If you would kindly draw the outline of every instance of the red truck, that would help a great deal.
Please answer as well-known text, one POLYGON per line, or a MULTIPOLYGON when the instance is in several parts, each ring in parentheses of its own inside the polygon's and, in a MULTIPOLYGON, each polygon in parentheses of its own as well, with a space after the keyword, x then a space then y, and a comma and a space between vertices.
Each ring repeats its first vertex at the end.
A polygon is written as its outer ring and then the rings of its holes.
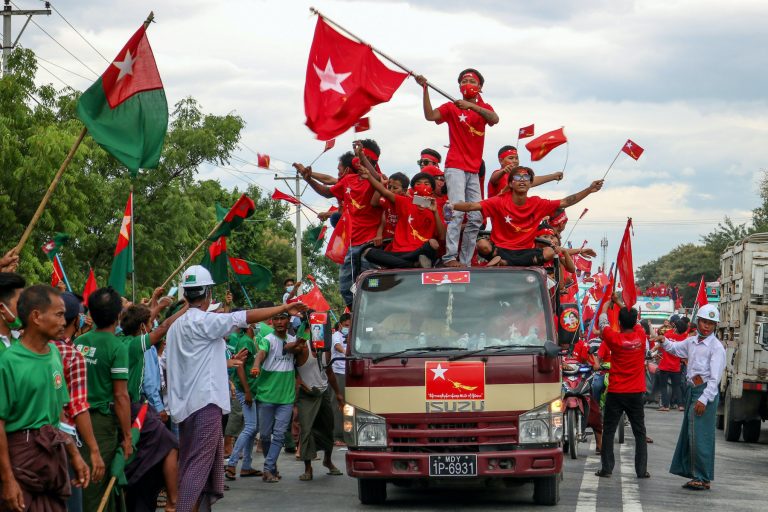
POLYGON ((344 431, 348 448, 346 463, 348 475, 358 479, 359 500, 365 505, 385 502, 388 483, 404 486, 456 485, 458 481, 483 485, 495 480, 510 486, 533 481, 535 503, 552 506, 558 503, 563 454, 561 447, 563 424, 560 366, 553 313, 545 274, 540 268, 502 268, 377 270, 363 274, 357 282, 347 360, 344 419, 344 431))

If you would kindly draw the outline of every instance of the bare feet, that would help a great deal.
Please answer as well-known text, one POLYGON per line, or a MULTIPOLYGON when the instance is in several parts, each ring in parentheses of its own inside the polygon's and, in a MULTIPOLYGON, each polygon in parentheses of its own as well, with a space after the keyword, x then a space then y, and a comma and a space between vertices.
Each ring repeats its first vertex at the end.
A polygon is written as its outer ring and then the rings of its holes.
POLYGON ((461 268, 465 266, 457 260, 450 260, 443 263, 444 268, 445 267, 454 268, 461 268))

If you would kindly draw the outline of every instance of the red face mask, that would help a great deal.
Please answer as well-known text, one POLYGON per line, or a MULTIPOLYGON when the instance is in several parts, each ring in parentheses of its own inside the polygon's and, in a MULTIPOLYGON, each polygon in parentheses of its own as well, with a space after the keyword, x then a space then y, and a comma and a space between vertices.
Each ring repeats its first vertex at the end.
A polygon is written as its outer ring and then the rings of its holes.
POLYGON ((460 91, 465 99, 474 99, 479 93, 479 86, 474 84, 467 83, 460 86, 460 91))
POLYGON ((429 184, 419 183, 413 187, 415 194, 421 196, 431 196, 433 192, 432 188, 429 184))

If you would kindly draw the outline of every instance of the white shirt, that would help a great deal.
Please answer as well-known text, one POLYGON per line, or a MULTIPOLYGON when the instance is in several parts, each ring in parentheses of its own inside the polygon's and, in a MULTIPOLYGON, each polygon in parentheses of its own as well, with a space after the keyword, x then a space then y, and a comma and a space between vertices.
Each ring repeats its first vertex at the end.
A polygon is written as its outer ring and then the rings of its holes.
POLYGON ((706 387, 698 401, 705 405, 714 399, 719 393, 719 384, 725 368, 725 350, 722 344, 713 334, 700 341, 697 334, 679 342, 675 342, 665 338, 663 345, 664 350, 671 354, 688 360, 686 377, 690 383, 694 376, 698 375, 706 382, 706 387))
MULTIPOLYGON (((332 359, 342 357, 346 357, 346 338, 340 331, 336 331, 332 337, 332 346, 331 357, 332 359), (341 344, 344 351, 339 352, 336 347, 337 344, 341 344)), ((332 368, 334 373, 344 375, 346 366, 346 361, 342 359, 343 360, 337 360, 332 362, 332 368)))
POLYGON ((169 329, 166 337, 167 342, 164 354, 167 366, 168 407, 174 422, 179 423, 183 421, 195 412, 210 404, 218 405, 226 415, 230 410, 230 399, 226 361, 226 348, 225 337, 235 329, 247 327, 245 311, 226 314, 209 313, 191 307, 187 312, 175 321, 169 329))

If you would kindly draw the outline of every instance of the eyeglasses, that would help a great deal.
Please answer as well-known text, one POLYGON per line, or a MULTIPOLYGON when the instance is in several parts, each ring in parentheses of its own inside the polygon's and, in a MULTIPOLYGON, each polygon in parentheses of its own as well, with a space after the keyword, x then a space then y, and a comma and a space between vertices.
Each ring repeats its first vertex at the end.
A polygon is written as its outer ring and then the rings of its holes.
POLYGON ((421 159, 416 161, 417 165, 421 166, 421 167, 425 166, 432 165, 436 166, 437 165, 434 161, 426 159, 421 159))
POLYGON ((517 174, 512 176, 512 180, 515 181, 531 181, 531 177, 529 175, 525 174, 517 174))
POLYGON ((434 176, 434 179, 437 180, 445 181, 445 180, 444 176, 434 176))

